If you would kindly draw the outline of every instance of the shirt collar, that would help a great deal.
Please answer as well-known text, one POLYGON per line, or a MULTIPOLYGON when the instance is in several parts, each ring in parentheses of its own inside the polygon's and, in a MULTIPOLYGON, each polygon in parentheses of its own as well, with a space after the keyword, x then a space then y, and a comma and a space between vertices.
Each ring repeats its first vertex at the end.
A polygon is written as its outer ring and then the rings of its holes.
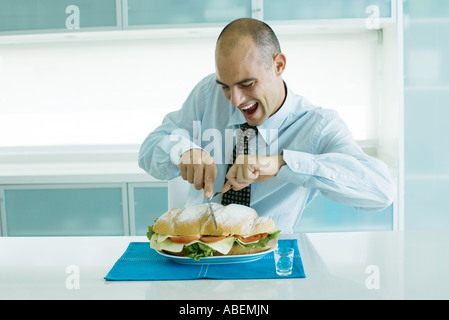
MULTIPOLYGON (((293 94, 286 84, 284 81, 284 83, 286 90, 286 97, 284 102, 277 112, 271 116, 261 125, 257 127, 259 136, 263 138, 268 145, 279 135, 276 134, 270 134, 270 129, 275 129, 279 130, 289 115, 293 105, 293 94)), ((239 109, 234 107, 235 108, 234 112, 230 118, 228 122, 228 127, 234 127, 238 126, 246 121, 243 115, 239 109)))

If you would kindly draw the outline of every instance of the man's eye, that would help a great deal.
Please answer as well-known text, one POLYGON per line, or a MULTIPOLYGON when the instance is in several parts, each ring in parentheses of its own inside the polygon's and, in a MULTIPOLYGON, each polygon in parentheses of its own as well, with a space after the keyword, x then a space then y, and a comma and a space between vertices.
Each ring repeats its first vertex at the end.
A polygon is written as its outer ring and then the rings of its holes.
POLYGON ((244 84, 240 85, 244 88, 249 88, 253 86, 254 84, 254 82, 250 82, 252 83, 244 84))

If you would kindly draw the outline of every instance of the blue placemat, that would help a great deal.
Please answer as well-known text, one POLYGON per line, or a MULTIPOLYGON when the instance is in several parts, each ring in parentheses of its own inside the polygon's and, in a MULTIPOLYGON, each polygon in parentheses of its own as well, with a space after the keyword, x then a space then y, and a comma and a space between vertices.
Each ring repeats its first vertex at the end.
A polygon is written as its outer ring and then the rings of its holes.
POLYGON ((271 252, 262 258, 252 262, 227 264, 207 265, 186 265, 176 263, 165 257, 160 255, 151 248, 149 242, 131 242, 125 252, 114 265, 105 278, 106 280, 121 281, 182 280, 207 279, 261 279, 284 278, 306 278, 301 258, 296 239, 278 240, 278 246, 287 246, 295 248, 295 252, 292 275, 286 276, 278 276, 275 271, 274 258, 274 253, 271 252))

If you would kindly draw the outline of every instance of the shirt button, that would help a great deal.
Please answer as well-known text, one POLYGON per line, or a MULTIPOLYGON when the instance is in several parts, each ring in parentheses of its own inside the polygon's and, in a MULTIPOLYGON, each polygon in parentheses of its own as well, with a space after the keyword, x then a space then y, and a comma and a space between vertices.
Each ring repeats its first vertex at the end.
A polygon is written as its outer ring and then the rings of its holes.
POLYGON ((295 163, 294 166, 295 169, 298 169, 299 168, 299 164, 297 163, 295 163))

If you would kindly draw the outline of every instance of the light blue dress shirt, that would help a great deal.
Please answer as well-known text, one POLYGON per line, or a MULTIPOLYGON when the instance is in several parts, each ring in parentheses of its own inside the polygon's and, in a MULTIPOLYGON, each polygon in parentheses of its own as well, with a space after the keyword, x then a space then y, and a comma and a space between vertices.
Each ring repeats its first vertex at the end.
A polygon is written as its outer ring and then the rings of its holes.
MULTIPOLYGON (((387 166, 382 162, 366 155, 356 143, 347 127, 335 111, 321 108, 313 105, 303 97, 295 94, 287 88, 287 96, 281 108, 258 128, 258 138, 256 147, 258 154, 282 155, 287 165, 283 166, 275 177, 269 181, 252 183, 251 192, 251 206, 262 216, 268 215, 272 217, 277 227, 284 233, 291 233, 307 204, 320 192, 331 200, 366 211, 377 211, 385 209, 394 201, 395 189, 387 166)), ((177 166, 181 153, 191 148, 202 148, 213 156, 216 163, 218 173, 214 185, 214 192, 220 191, 224 184, 227 165, 232 160, 233 134, 246 121, 240 110, 232 105, 224 96, 220 85, 215 82, 215 73, 201 80, 190 94, 180 110, 167 114, 161 125, 148 135, 141 147, 138 165, 155 178, 163 180, 173 179, 181 174, 177 166)), ((206 202, 202 190, 198 191, 191 184, 186 206, 206 202)), ((222 197, 217 197, 214 201, 220 202, 222 197)))

